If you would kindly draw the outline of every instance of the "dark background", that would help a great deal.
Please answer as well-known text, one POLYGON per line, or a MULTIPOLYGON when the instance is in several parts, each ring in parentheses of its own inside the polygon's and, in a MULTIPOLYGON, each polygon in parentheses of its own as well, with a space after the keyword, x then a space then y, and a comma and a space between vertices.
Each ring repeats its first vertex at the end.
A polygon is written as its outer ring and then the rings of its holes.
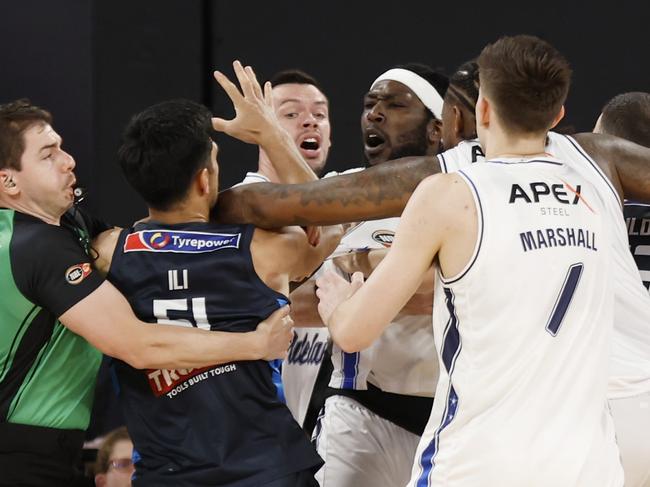
MULTIPOLYGON (((145 214, 144 205, 123 180, 114 158, 122 129, 131 114, 155 102, 180 96, 204 103, 221 116, 233 115, 228 101, 211 77, 216 67, 232 75, 231 61, 237 58, 253 66, 263 80, 279 69, 299 67, 319 78, 330 99, 334 142, 327 169, 341 169, 358 165, 362 158, 358 120, 362 97, 372 80, 391 65, 417 60, 450 72, 460 63, 476 55, 485 44, 505 34, 529 33, 544 37, 561 50, 574 66, 574 83, 568 102, 565 123, 580 131, 591 129, 603 104, 615 94, 632 90, 650 91, 648 2, 519 2, 517 9, 494 2, 429 2, 406 0, 395 2, 306 2, 302 1, 248 2, 229 0, 64 0, 24 0, 2 3, 0 10, 0 68, 0 103, 24 96, 54 112, 56 130, 65 138, 64 147, 76 157, 78 180, 89 189, 88 207, 116 224, 125 224, 145 214)), ((224 188, 241 179, 245 171, 256 168, 257 149, 220 136, 221 183, 224 188)))

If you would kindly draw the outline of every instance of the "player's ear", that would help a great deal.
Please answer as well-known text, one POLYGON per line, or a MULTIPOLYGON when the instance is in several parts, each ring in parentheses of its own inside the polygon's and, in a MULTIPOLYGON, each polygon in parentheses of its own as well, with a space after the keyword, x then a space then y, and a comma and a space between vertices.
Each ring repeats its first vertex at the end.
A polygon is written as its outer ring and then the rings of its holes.
POLYGON ((427 124, 427 140, 430 145, 437 145, 441 139, 442 135, 442 122, 433 117, 427 124))
POLYGON ((14 176, 11 170, 7 169, 2 169, 0 172, 0 189, 5 193, 9 195, 16 195, 19 191, 19 187, 14 180, 14 176))
POLYGON ((565 109, 564 105, 562 105, 558 113, 554 119, 550 128, 552 129, 553 128, 564 118, 565 114, 565 109))
POLYGON ((196 177, 196 182, 200 195, 208 194, 210 190, 210 176, 208 168, 202 168, 198 173, 196 177))
POLYGON ((480 94, 476 106, 476 124, 485 127, 489 127, 490 123, 490 119, 491 107, 490 102, 480 94))
POLYGON ((462 110, 458 106, 454 105, 452 106, 453 118, 453 128, 454 134, 456 138, 463 139, 464 131, 464 115, 462 110))

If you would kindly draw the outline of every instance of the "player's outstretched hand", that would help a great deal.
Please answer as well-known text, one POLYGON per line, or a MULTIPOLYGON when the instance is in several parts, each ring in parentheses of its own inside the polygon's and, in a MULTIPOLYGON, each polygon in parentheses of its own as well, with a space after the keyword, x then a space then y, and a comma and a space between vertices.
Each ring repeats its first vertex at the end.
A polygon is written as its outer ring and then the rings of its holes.
POLYGON ((273 109, 270 83, 265 83, 263 91, 251 66, 243 67, 239 61, 234 61, 233 67, 242 92, 220 71, 214 71, 214 77, 230 98, 236 113, 232 120, 226 120, 218 117, 212 118, 212 124, 215 131, 223 132, 231 136, 248 143, 262 145, 263 137, 273 130, 281 130, 273 109))
POLYGON ((351 297, 363 285, 364 279, 362 272, 354 272, 351 282, 349 282, 334 272, 328 271, 316 280, 316 294, 319 299, 318 312, 324 324, 329 325, 329 320, 333 313, 340 304, 351 297))
POLYGON ((284 306, 273 313, 265 320, 259 323, 255 333, 259 336, 261 341, 262 359, 266 360, 281 359, 286 358, 289 347, 293 338, 293 321, 289 315, 289 306, 284 306))

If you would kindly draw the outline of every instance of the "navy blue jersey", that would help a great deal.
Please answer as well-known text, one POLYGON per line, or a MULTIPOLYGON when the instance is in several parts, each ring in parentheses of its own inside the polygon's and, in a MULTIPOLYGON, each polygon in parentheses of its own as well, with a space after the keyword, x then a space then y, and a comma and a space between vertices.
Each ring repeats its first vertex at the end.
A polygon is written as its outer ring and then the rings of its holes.
POLYGON ((628 234, 630 249, 634 257, 637 266, 639 270, 644 284, 646 288, 650 288, 650 205, 636 203, 630 202, 626 202, 624 206, 624 213, 628 234))
MULTIPOLYGON (((268 362, 260 360, 233 363, 188 370, 137 370, 122 362, 115 360, 115 369, 120 389, 119 393, 128 428, 135 446, 137 460, 134 485, 187 485, 252 486, 318 465, 321 461, 284 404, 278 401, 268 362)), ((250 250, 254 227, 193 223, 174 225, 147 223, 122 231, 113 258, 108 278, 127 297, 137 316, 147 322, 235 332, 249 332, 288 299, 264 284, 254 270, 250 250)))

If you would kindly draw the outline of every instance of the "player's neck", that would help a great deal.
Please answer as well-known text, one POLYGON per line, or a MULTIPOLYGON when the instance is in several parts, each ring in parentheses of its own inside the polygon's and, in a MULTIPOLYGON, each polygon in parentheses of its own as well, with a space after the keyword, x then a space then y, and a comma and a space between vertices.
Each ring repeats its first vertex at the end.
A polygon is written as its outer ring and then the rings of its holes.
POLYGON ((496 130, 490 135, 486 150, 486 159, 505 158, 528 158, 536 156, 548 156, 545 150, 546 134, 518 135, 509 134, 499 130, 496 130))
POLYGON ((210 212, 208 207, 204 205, 192 205, 180 203, 169 210, 157 210, 149 207, 149 216, 151 220, 166 224, 176 224, 192 222, 208 222, 210 212))
POLYGON ((270 182, 279 183, 280 179, 273 165, 264 151, 261 148, 258 161, 258 168, 257 172, 268 178, 270 182))

